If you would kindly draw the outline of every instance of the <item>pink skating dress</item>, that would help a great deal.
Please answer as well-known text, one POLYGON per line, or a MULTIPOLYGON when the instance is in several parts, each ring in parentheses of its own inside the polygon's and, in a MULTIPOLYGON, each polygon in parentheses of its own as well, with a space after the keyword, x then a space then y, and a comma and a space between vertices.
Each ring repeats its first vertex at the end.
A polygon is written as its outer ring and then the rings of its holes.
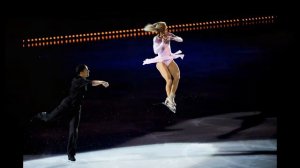
POLYGON ((143 65, 154 63, 161 62, 165 63, 167 66, 171 63, 173 59, 176 59, 180 57, 182 60, 184 56, 184 55, 181 50, 176 51, 178 52, 172 53, 170 44, 170 40, 173 40, 178 42, 182 42, 184 40, 180 37, 176 36, 172 33, 168 33, 168 39, 169 40, 165 41, 157 36, 156 35, 153 39, 153 49, 155 54, 157 54, 157 56, 153 58, 146 59, 143 61, 143 65))

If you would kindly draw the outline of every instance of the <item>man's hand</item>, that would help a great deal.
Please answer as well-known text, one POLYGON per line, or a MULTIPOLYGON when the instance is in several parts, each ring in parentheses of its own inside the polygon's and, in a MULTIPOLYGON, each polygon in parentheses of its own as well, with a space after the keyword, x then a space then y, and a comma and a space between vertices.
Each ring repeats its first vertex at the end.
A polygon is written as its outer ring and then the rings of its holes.
POLYGON ((109 85, 109 83, 104 81, 103 81, 102 85, 107 88, 109 85))

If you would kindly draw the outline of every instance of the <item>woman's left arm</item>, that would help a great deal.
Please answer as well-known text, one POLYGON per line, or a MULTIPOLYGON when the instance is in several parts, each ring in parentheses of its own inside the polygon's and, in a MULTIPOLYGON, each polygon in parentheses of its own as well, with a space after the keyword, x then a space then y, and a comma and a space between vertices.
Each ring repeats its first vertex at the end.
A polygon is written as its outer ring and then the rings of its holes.
POLYGON ((170 33, 170 39, 178 42, 183 42, 183 39, 181 37, 177 36, 172 33, 170 33))

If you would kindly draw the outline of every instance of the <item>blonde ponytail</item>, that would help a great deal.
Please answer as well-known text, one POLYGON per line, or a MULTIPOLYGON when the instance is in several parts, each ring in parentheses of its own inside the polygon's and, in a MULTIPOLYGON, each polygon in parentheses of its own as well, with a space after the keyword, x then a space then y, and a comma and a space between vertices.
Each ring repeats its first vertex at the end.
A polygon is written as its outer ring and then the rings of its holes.
POLYGON ((144 27, 144 31, 155 32, 157 32, 156 25, 157 24, 148 24, 144 27))

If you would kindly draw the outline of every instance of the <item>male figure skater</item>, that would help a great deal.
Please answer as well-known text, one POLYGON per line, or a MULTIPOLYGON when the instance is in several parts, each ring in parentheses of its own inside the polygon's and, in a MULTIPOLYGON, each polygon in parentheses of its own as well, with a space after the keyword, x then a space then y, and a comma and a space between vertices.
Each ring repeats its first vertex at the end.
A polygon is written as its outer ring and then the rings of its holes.
POLYGON ((89 77, 89 70, 86 64, 81 64, 76 67, 77 76, 73 78, 70 90, 69 95, 63 99, 59 105, 50 113, 44 112, 39 113, 33 117, 47 122, 59 116, 64 115, 68 116, 69 122, 69 136, 67 150, 68 156, 68 160, 72 161, 76 161, 75 157, 77 144, 78 133, 78 129, 80 120, 81 112, 81 106, 86 92, 89 86, 96 86, 103 85, 104 87, 108 87, 109 83, 105 81, 99 80, 88 80, 87 77, 89 77))

